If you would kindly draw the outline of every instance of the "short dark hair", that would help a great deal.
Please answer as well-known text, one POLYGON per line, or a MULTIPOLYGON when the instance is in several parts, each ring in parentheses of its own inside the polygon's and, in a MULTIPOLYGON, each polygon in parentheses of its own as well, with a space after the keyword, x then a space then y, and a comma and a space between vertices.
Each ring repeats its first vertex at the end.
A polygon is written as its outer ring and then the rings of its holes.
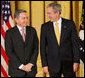
POLYGON ((58 10, 61 15, 62 8, 61 10, 61 5, 56 3, 50 3, 52 4, 48 4, 47 8, 52 7, 55 13, 56 13, 58 10))
POLYGON ((21 13, 26 12, 24 13, 28 12, 25 10, 19 9, 21 10, 17 10, 14 14, 14 18, 18 18, 20 14, 21 13))

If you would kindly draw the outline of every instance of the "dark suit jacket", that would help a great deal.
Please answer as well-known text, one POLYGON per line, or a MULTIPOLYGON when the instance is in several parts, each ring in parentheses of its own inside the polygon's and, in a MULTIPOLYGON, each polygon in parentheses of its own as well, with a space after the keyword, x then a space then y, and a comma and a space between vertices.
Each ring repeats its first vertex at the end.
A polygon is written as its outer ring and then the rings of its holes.
POLYGON ((32 67, 32 71, 29 73, 34 74, 38 73, 37 72, 37 68, 36 64, 38 53, 38 39, 37 34, 34 28, 33 28, 29 26, 26 27, 26 41, 24 42, 22 37, 20 33, 18 28, 17 27, 17 26, 14 27, 10 29, 11 30, 6 31, 5 40, 5 45, 6 53, 9 59, 9 67, 8 72, 9 70, 9 75, 11 75, 13 77, 18 77, 26 75, 25 74, 25 72, 19 69, 19 66, 22 64, 27 65, 25 64, 31 63, 35 65, 32 67))
POLYGON ((43 67, 48 66, 49 70, 50 71, 56 73, 58 73, 63 65, 64 70, 70 71, 74 68, 72 67, 74 62, 77 63, 79 63, 79 55, 78 42, 78 38, 77 34, 76 27, 73 21, 62 18, 62 22, 61 35, 60 42, 60 46, 59 46, 56 38, 54 29, 52 21, 51 23, 50 21, 44 24, 42 24, 41 31, 40 46, 40 48, 41 52, 40 50, 41 55, 42 65, 43 67))

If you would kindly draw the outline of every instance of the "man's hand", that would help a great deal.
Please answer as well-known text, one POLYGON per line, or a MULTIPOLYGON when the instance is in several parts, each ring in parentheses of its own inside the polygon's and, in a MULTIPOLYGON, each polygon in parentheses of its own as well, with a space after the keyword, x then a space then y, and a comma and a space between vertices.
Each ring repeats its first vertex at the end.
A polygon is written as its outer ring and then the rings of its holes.
POLYGON ((24 65, 22 68, 22 70, 27 71, 25 72, 30 72, 32 67, 32 64, 26 64, 28 65, 24 65))
POLYGON ((43 69, 45 73, 49 73, 48 68, 48 66, 44 67, 43 68, 43 69))
POLYGON ((76 72, 79 70, 79 64, 78 63, 74 63, 73 67, 73 71, 76 72))
POLYGON ((25 64, 21 69, 21 70, 26 71, 26 69, 25 64))

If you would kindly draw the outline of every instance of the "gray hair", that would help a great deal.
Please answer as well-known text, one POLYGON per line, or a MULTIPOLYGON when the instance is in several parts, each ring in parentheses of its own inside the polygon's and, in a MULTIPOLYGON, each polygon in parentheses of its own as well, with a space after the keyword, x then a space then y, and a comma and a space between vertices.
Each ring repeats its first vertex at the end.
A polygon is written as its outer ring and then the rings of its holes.
POLYGON ((24 13, 28 12, 25 10, 19 9, 21 10, 17 10, 14 14, 14 18, 18 18, 20 14, 21 13, 26 12, 24 13))
POLYGON ((58 10, 61 15, 62 8, 61 10, 61 5, 60 4, 52 3, 48 5, 47 8, 52 7, 55 13, 56 13, 58 10))

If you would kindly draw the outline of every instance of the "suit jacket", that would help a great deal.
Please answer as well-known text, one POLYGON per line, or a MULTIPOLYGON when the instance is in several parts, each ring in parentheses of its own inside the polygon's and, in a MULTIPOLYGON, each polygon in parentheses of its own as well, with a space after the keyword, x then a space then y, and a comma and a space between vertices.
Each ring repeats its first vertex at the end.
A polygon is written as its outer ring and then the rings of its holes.
POLYGON ((41 52, 40 50, 41 55, 42 65, 43 67, 48 66, 49 70, 50 71, 56 73, 58 73, 61 69, 62 66, 65 70, 70 71, 73 69, 73 63, 79 63, 79 55, 78 42, 78 38, 77 34, 76 27, 73 21, 62 18, 62 22, 61 35, 60 42, 60 46, 59 46, 56 38, 55 33, 53 26, 53 22, 50 22, 50 21, 44 24, 42 24, 41 31, 40 44, 40 48, 41 52))
POLYGON ((35 29, 29 26, 26 27, 26 38, 25 42, 24 42, 22 37, 20 33, 18 28, 17 27, 17 26, 14 27, 10 29, 11 30, 6 31, 5 40, 5 47, 6 53, 9 59, 9 70, 8 68, 9 75, 13 76, 11 77, 15 77, 24 76, 25 75, 25 71, 20 70, 19 67, 21 64, 27 65, 25 64, 31 63, 35 66, 32 67, 32 71, 30 72, 31 74, 35 73, 36 75, 37 71, 37 67, 36 64, 38 53, 38 39, 37 34, 35 29))

